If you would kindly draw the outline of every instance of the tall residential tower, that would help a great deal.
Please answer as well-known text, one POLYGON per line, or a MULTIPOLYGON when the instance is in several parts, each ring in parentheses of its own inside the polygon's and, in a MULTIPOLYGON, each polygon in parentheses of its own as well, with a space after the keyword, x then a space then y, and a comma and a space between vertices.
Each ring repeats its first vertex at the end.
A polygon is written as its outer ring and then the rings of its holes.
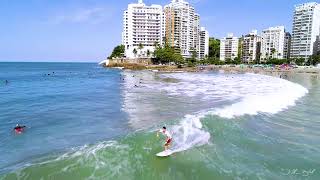
POLYGON ((142 0, 139 0, 138 3, 129 4, 128 9, 124 12, 123 23, 122 43, 125 47, 125 56, 128 58, 146 58, 151 57, 155 49, 155 44, 164 45, 168 45, 176 49, 177 53, 181 53, 182 56, 189 59, 195 51, 199 59, 208 55, 209 37, 208 32, 200 27, 200 15, 196 13, 194 7, 184 0, 172 0, 170 4, 166 5, 163 10, 162 5, 156 5, 146 6, 142 0))
POLYGON ((295 8, 293 20, 292 39, 291 44, 291 58, 302 58, 306 59, 310 56, 315 52, 314 49, 317 37, 318 35, 319 37, 320 29, 320 4, 313 2, 309 3, 301 4, 295 6, 295 8))
POLYGON ((199 58, 202 59, 206 58, 209 54, 209 34, 207 30, 203 27, 201 27, 200 31, 199 44, 200 42, 199 49, 199 58))
POLYGON ((164 23, 165 25, 163 14, 162 6, 158 5, 154 5, 148 6, 145 5, 142 0, 139 0, 139 2, 135 4, 129 4, 127 9, 124 13, 123 20, 123 24, 122 43, 125 47, 125 56, 128 58, 143 58, 150 57, 154 51, 155 43, 162 44, 164 35, 164 23))
POLYGON ((221 39, 220 46, 220 60, 224 61, 227 60, 234 60, 237 56, 238 58, 238 54, 239 40, 236 36, 235 38, 232 33, 229 33, 226 38, 221 39))
POLYGON ((279 26, 275 27, 271 27, 262 31, 262 35, 261 54, 261 61, 266 61, 271 58, 282 59, 284 58, 284 54, 285 36, 285 30, 284 26, 279 26))
POLYGON ((166 28, 165 33, 166 43, 174 48, 178 51, 180 51, 183 57, 187 58, 191 57, 193 51, 196 51, 198 55, 200 51, 200 17, 195 11, 194 7, 184 0, 172 0, 172 2, 164 7, 164 11, 166 22, 166 28))
POLYGON ((261 40, 261 37, 257 35, 257 30, 253 30, 252 32, 242 37, 241 44, 242 48, 241 49, 241 58, 242 62, 247 63, 251 63, 255 61, 259 61, 260 59, 261 40))

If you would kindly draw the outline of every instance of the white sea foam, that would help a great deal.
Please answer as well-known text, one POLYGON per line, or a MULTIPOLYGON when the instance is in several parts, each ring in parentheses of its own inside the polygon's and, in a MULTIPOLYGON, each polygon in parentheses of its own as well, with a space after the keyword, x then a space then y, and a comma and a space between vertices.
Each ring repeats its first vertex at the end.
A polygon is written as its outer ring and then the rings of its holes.
POLYGON ((263 79, 263 82, 259 82, 255 81, 251 86, 254 91, 248 89, 248 93, 243 95, 240 101, 228 106, 221 108, 215 109, 212 113, 220 116, 226 118, 233 118, 237 116, 248 115, 256 115, 260 112, 261 113, 265 113, 274 114, 284 110, 291 106, 294 106, 296 101, 300 98, 304 96, 308 91, 307 89, 300 85, 289 81, 272 77, 259 75, 248 74, 249 77, 258 77, 263 79))
POLYGON ((171 95, 180 95, 199 98, 209 100, 217 98, 221 98, 227 100, 237 101, 230 105, 223 107, 212 108, 211 113, 226 118, 232 118, 236 116, 249 115, 255 115, 260 112, 274 114, 279 112, 291 106, 295 105, 296 100, 304 96, 309 91, 301 85, 286 80, 269 76, 253 74, 247 73, 249 74, 236 75, 218 74, 220 75, 204 74, 164 74, 163 77, 177 78, 180 82, 173 84, 155 86, 154 88, 167 91, 171 95))
MULTIPOLYGON (((189 98, 195 100, 203 101, 209 104, 216 100, 215 107, 207 107, 206 112, 195 115, 186 115, 180 123, 172 127, 174 135, 174 144, 173 151, 176 152, 185 150, 195 146, 206 144, 210 138, 210 134, 202 128, 201 119, 206 115, 210 114, 219 116, 225 118, 232 118, 245 115, 255 115, 262 113, 274 114, 284 110, 291 106, 295 105, 295 102, 309 91, 300 85, 283 79, 269 76, 253 74, 227 74, 221 73, 217 74, 175 73, 169 73, 167 74, 160 74, 156 79, 153 74, 149 74, 149 80, 144 82, 141 88, 146 95, 148 92, 157 93, 161 93, 165 92, 168 96, 176 97, 185 99, 189 98), (175 81, 168 81, 168 79, 175 79, 175 81), (221 105, 220 101, 224 101, 221 105)), ((139 113, 144 115, 148 115, 148 109, 155 109, 151 106, 157 107, 159 104, 147 104, 147 108, 132 108, 128 110, 129 116, 134 117, 139 113)), ((141 97, 137 101, 137 97, 142 92, 134 93, 127 91, 125 103, 131 104, 131 106, 139 104, 141 97), (131 100, 136 97, 135 101, 131 100)), ((143 119, 143 116, 141 116, 135 119, 143 119)), ((196 109, 197 104, 194 105, 196 109)), ((133 82, 131 80, 127 82, 133 82)), ((140 107, 146 107, 144 105, 140 107)))
POLYGON ((172 127, 173 133, 173 142, 174 140, 173 146, 171 149, 174 153, 177 152, 183 151, 191 148, 195 146, 200 146, 208 143, 210 138, 210 133, 209 133, 202 129, 202 124, 200 120, 205 116, 201 114, 197 115, 186 115, 184 119, 179 124, 172 127))

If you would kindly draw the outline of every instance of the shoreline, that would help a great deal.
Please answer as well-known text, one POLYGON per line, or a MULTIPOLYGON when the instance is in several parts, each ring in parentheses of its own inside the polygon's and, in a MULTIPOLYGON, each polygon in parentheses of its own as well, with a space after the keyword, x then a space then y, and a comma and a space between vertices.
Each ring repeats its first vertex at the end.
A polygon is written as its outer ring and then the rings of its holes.
POLYGON ((214 71, 232 73, 249 73, 269 75, 281 77, 286 76, 298 74, 304 74, 320 76, 320 68, 314 67, 310 67, 306 66, 294 68, 286 69, 282 69, 278 67, 261 67, 234 65, 209 65, 193 67, 184 67, 180 68, 176 66, 164 65, 149 65, 137 64, 121 63, 117 63, 110 66, 104 66, 107 68, 115 68, 123 70, 146 70, 154 72, 168 73, 172 73, 195 72, 205 72, 214 71))

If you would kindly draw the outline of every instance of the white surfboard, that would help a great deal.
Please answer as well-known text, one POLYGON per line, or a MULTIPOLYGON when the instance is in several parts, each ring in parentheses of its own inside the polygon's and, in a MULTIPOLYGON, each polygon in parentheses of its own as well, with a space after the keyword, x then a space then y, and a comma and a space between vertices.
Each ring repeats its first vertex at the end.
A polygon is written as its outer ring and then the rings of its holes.
POLYGON ((174 152, 170 150, 165 150, 167 151, 163 151, 157 154, 156 155, 156 156, 161 157, 165 157, 169 156, 174 153, 174 152))

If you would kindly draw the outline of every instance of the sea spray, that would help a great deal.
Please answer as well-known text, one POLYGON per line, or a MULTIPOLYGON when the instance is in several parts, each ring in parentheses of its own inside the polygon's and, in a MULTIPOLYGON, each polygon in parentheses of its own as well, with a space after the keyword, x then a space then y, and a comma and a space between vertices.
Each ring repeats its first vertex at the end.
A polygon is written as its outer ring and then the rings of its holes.
POLYGON ((173 145, 171 149, 174 153, 175 152, 183 151, 196 146, 200 146, 208 143, 210 138, 210 133, 209 133, 202 129, 202 125, 201 120, 204 116, 200 114, 201 115, 186 115, 184 119, 179 124, 172 127, 173 131, 173 137, 174 141, 173 145))

